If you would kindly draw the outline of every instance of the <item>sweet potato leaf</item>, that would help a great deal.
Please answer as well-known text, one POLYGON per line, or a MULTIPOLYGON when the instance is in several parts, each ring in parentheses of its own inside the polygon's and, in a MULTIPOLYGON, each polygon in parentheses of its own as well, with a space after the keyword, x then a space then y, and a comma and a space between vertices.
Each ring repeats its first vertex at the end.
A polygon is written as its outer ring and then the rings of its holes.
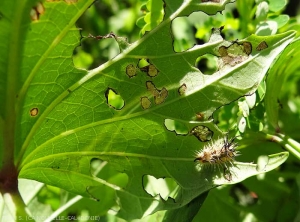
MULTIPOLYGON (((120 54, 111 60, 90 71, 74 69, 71 58, 72 52, 79 43, 79 33, 74 23, 93 1, 47 1, 42 4, 43 10, 39 11, 40 2, 33 2, 31 7, 15 6, 16 2, 5 3, 0 24, 7 31, 1 34, 1 53, 8 62, 8 66, 0 67, 3 78, 0 83, 2 92, 1 127, 5 131, 4 124, 12 120, 9 126, 16 124, 16 129, 7 132, 14 140, 16 163, 20 178, 32 179, 101 201, 103 190, 108 189, 121 208, 119 216, 128 219, 140 218, 157 211, 182 207, 201 194, 219 184, 236 183, 250 176, 273 169, 286 160, 287 152, 271 156, 261 171, 257 169, 257 165, 248 163, 234 163, 230 179, 218 171, 198 170, 193 161, 195 151, 200 149, 209 141, 224 136, 212 121, 213 112, 220 107, 256 90, 275 57, 292 41, 295 33, 291 32, 273 36, 261 37, 253 35, 243 40, 232 42, 224 40, 220 34, 222 28, 213 29, 210 41, 202 45, 197 45, 186 51, 179 53, 174 52, 171 25, 174 19, 200 10, 212 15, 222 10, 229 1, 221 3, 199 3, 199 1, 166 0, 164 7, 164 19, 156 28, 134 43, 130 44, 122 37, 118 37, 112 33, 106 36, 115 39, 120 46, 120 54), (156 178, 172 178, 178 185, 178 191, 166 200, 162 199, 159 195, 153 196, 146 192, 143 186, 144 175, 150 175, 156 178), (108 181, 91 173, 91 161, 96 159, 106 161, 116 170, 127 175, 128 183, 108 181), (219 70, 210 76, 195 67, 196 58, 208 53, 219 57, 219 70), (178 133, 175 126, 171 131, 165 124, 167 119, 176 121, 177 128, 187 128, 187 133, 178 133), (9 19, 9 12, 16 16, 13 25, 9 19), (111 102, 111 98, 119 98, 121 105, 111 102), (8 53, 13 49, 14 55, 8 53)), ((4 149, 11 148, 7 144, 4 149)))

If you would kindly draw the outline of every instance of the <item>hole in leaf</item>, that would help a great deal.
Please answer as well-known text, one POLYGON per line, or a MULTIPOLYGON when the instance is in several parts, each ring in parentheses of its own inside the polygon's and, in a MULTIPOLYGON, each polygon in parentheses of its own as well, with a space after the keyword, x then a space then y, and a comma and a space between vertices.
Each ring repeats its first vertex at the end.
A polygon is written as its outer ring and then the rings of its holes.
POLYGON ((269 47, 268 46, 266 42, 265 41, 261 41, 263 42, 260 42, 256 48, 257 51, 260 51, 265 49, 269 47))
POLYGON ((184 124, 181 122, 175 120, 169 119, 165 119, 164 123, 166 128, 170 131, 174 131, 177 135, 187 135, 188 133, 188 129, 185 124, 184 124))
POLYGON ((38 108, 33 108, 30 110, 30 114, 33 118, 34 117, 38 115, 38 110, 39 112, 38 108))
POLYGON ((215 73, 217 70, 218 61, 217 57, 209 54, 202 56, 198 58, 197 58, 196 62, 196 66, 202 73, 209 74, 209 75, 215 73))
POLYGON ((169 199, 167 198, 169 197, 174 198, 176 193, 177 187, 178 189, 178 184, 171 178, 161 178, 157 179, 154 177, 150 175, 144 175, 143 178, 143 186, 145 191, 149 194, 154 197, 158 195, 165 200, 169 199))
POLYGON ((187 85, 185 83, 183 84, 178 88, 178 92, 180 96, 184 95, 187 89, 187 85))
POLYGON ((202 142, 205 142, 211 140, 211 139, 213 135, 213 131, 211 131, 208 127, 201 125, 194 127, 190 132, 190 134, 194 135, 196 138, 202 142))
POLYGON ((151 107, 151 102, 148 97, 141 97, 141 105, 143 109, 147 109, 151 107))
POLYGON ((105 96, 107 100, 108 105, 112 107, 117 110, 121 110, 125 105, 125 101, 123 99, 117 92, 110 88, 108 88, 105 93, 105 96))
POLYGON ((151 64, 145 59, 140 59, 138 63, 138 67, 142 70, 144 66, 145 67, 147 66, 151 64))
MULTIPOLYGON (((91 173, 93 176, 105 181, 110 184, 115 185, 121 188, 125 188, 127 186, 129 179, 128 175, 126 173, 120 172, 121 170, 117 169, 116 171, 116 167, 110 162, 108 162, 98 158, 92 158, 90 161, 90 169, 91 173)), ((110 197, 114 196, 114 194, 115 190, 105 186, 89 186, 91 187, 87 187, 87 191, 92 198, 103 200, 103 199, 108 198, 110 199, 109 203, 113 205, 116 201, 112 198, 110 197)), ((119 161, 113 158, 112 157, 112 162, 117 161, 119 161)), ((123 160, 124 162, 124 157, 123 160)))

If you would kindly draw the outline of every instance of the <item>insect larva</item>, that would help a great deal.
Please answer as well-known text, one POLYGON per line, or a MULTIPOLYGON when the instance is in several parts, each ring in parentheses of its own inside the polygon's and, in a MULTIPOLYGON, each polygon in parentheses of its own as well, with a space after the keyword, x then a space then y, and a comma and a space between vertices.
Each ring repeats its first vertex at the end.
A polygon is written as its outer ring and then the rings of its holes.
POLYGON ((233 164, 234 159, 238 155, 238 151, 236 151, 237 144, 234 141, 235 137, 230 140, 226 137, 223 139, 219 139, 208 144, 201 150, 196 152, 196 157, 194 161, 202 167, 211 167, 215 168, 217 166, 218 168, 223 167, 224 167, 224 171, 229 170, 228 167, 233 164))

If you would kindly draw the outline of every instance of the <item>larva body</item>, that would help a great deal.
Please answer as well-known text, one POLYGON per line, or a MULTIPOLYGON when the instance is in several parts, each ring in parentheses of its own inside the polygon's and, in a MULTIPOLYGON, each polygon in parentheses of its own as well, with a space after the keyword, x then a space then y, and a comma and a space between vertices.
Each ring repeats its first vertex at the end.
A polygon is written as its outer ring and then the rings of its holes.
POLYGON ((229 142, 226 137, 224 140, 223 138, 212 142, 208 144, 200 151, 196 152, 196 157, 194 161, 195 162, 199 163, 200 165, 213 167, 218 166, 225 166, 231 165, 238 153, 235 148, 236 148, 237 144, 232 141, 235 139, 231 139, 229 142))

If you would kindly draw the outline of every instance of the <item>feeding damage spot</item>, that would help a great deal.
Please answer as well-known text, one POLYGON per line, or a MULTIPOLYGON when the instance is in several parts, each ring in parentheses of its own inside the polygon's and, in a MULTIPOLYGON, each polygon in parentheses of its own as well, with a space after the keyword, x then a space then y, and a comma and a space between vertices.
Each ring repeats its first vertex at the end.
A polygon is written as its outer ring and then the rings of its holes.
POLYGON ((140 68, 141 71, 146 72, 148 76, 153 77, 157 76, 159 72, 157 68, 152 64, 150 64, 144 67, 140 68))
POLYGON ((263 42, 260 42, 256 48, 257 51, 260 51, 265 49, 269 47, 268 46, 266 42, 265 41, 261 41, 263 42))
POLYGON ((244 42, 241 44, 240 44, 236 41, 227 47, 225 46, 220 46, 218 50, 219 53, 221 57, 220 59, 221 63, 223 66, 227 65, 234 66, 246 60, 251 53, 252 51, 252 46, 250 42, 244 42))
POLYGON ((174 132, 178 135, 187 135, 188 133, 188 129, 184 123, 174 120, 170 119, 165 119, 164 124, 167 129, 168 130, 174 132))
POLYGON ((30 111, 30 116, 34 117, 37 116, 39 111, 38 108, 32 108, 30 111))
POLYGON ((147 81, 146 84, 147 89, 149 90, 154 97, 154 101, 156 105, 161 104, 164 102, 168 95, 168 90, 164 87, 160 90, 157 89, 152 81, 147 81))
POLYGON ((113 108, 117 110, 121 110, 125 105, 125 102, 121 96, 114 90, 110 88, 108 88, 105 93, 105 95, 108 105, 113 108))
POLYGON ((149 77, 154 77, 158 75, 159 73, 158 69, 146 59, 140 59, 139 63, 138 64, 139 67, 141 71, 146 73, 149 77))
POLYGON ((178 92, 180 96, 184 95, 187 89, 187 85, 185 83, 183 84, 178 88, 178 92))
POLYGON ((213 135, 213 131, 211 131, 208 127, 201 125, 194 127, 190 132, 190 134, 195 136, 196 138, 202 142, 205 142, 211 140, 211 139, 213 135))
POLYGON ((143 109, 147 109, 151 107, 151 102, 148 97, 141 97, 141 105, 143 109))
POLYGON ((243 42, 242 44, 244 48, 244 52, 248 55, 250 55, 252 51, 252 44, 249 42, 243 42))
POLYGON ((196 120, 201 121, 203 121, 205 118, 205 114, 201 112, 197 112, 199 113, 196 113, 196 120))
POLYGON ((136 76, 137 72, 137 68, 134 66, 136 65, 130 64, 126 67, 126 74, 131 78, 135 76, 136 76))
POLYGON ((126 66, 126 74, 127 74, 129 78, 131 78, 137 75, 138 71, 141 71, 147 74, 150 78, 157 76, 159 73, 158 69, 152 64, 150 63, 145 59, 140 59, 137 66, 133 64, 130 64, 126 66))
POLYGON ((161 178, 157 179, 154 177, 150 175, 144 175, 143 178, 143 187, 145 191, 153 197, 157 196, 158 195, 165 200, 169 199, 168 198, 168 197, 175 198, 171 195, 176 193, 173 192, 178 188, 178 184, 171 178, 161 178))
POLYGON ((30 16, 32 21, 35 21, 39 20, 40 16, 40 15, 44 14, 45 10, 45 9, 42 3, 40 2, 38 2, 37 5, 30 10, 30 16))

